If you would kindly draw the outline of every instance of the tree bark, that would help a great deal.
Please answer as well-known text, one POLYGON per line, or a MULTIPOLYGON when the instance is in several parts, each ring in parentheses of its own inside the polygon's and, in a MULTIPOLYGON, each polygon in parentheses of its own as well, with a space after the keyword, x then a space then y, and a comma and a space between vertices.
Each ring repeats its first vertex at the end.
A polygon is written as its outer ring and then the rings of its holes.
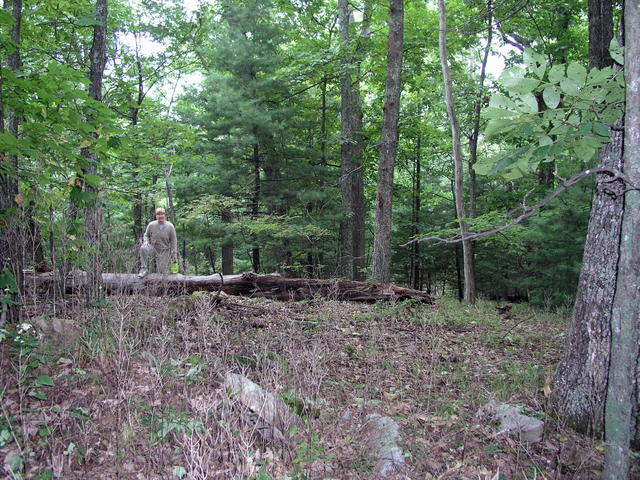
POLYGON ((401 76, 403 53, 403 29, 404 11, 403 0, 389 0, 389 33, 387 63, 387 72, 382 129, 381 127, 380 155, 376 196, 376 220, 372 268, 372 277, 375 282, 388 282, 390 278, 392 210, 393 184, 394 168, 398 138, 398 128, 401 88, 401 76))
MULTIPOLYGON (((251 204, 251 216, 253 219, 257 219, 259 212, 259 205, 261 194, 261 185, 260 170, 261 166, 259 144, 254 142, 253 149, 253 155, 254 179, 253 192, 251 204)), ((253 271, 258 274, 260 270, 260 250, 258 246, 254 244, 251 254, 253 271)), ((253 132, 257 142, 257 129, 254 128, 253 132)), ((254 237, 254 241, 256 241, 255 236, 254 237)))
POLYGON ((444 0, 438 0, 439 10, 439 47, 442 70, 444 80, 445 100, 451 127, 455 175, 454 188, 456 211, 463 240, 464 300, 469 303, 475 303, 476 297, 476 291, 473 260, 473 244, 471 240, 465 238, 469 232, 468 226, 465 220, 466 216, 464 202, 462 156, 460 138, 460 131, 455 110, 452 88, 452 83, 448 63, 446 40, 446 13, 444 0))
MULTIPOLYGON (((134 274, 125 274, 103 273, 103 284, 106 292, 115 294, 142 293, 153 295, 178 295, 187 294, 197 291, 221 291, 227 294, 269 298, 286 301, 313 298, 319 295, 330 299, 362 302, 395 301, 414 299, 424 303, 434 303, 434 298, 426 293, 389 284, 380 284, 337 279, 306 279, 288 278, 277 275, 258 275, 252 272, 239 275, 220 276, 222 275, 197 276, 150 274, 143 279, 134 274)), ((26 284, 40 291, 51 289, 58 278, 51 272, 28 276, 26 284)), ((75 270, 70 274, 67 283, 69 293, 81 291, 86 286, 87 275, 83 272, 75 270)))
MULTIPOLYGON (((349 31, 352 14, 348 0, 339 0, 339 28, 341 40, 341 131, 341 177, 340 182, 343 205, 348 214, 340 226, 340 250, 342 273, 346 278, 361 280, 364 276, 365 241, 364 230, 364 188, 362 172, 363 143, 362 138, 362 112, 359 85, 359 77, 361 58, 360 46, 354 51, 349 31)), ((363 25, 367 24, 364 18, 363 25)), ((365 30, 363 26, 361 32, 365 30)))
MULTIPOLYGON (((101 296, 101 277, 102 269, 101 260, 102 256, 100 251, 102 223, 102 209, 100 204, 98 188, 88 181, 85 185, 86 191, 94 195, 85 212, 85 219, 87 250, 89 257, 89 280, 86 291, 86 300, 88 304, 101 296)), ((94 28, 92 46, 90 51, 89 96, 96 101, 102 101, 102 84, 104 70, 106 63, 107 1, 108 0, 96 0, 96 14, 97 22, 94 28)), ((83 157, 87 160, 89 166, 86 173, 94 176, 98 174, 98 161, 97 154, 86 148, 81 151, 83 157)), ((97 139, 98 134, 94 133, 90 135, 97 139)))
POLYGON ((492 42, 493 26, 493 18, 492 14, 493 10, 492 0, 487 0, 486 9, 487 7, 487 35, 485 48, 483 52, 479 81, 478 96, 474 105, 473 126, 471 134, 469 138, 469 160, 468 164, 469 174, 469 214, 471 218, 475 218, 477 214, 476 209, 476 174, 473 166, 477 163, 477 151, 480 128, 481 111, 484 95, 484 83, 486 76, 486 67, 492 42))
MULTIPOLYGON (((234 247, 233 239, 229 237, 230 238, 223 238, 221 250, 222 262, 222 271, 223 275, 233 275, 234 247)), ((230 208, 223 208, 221 211, 221 219, 224 224, 232 224, 232 216, 230 208)))
MULTIPOLYGON (((18 178, 19 158, 16 154, 9 155, 5 159, 5 154, 0 152, 0 161, 5 162, 7 167, 2 169, 8 173, 0 173, 0 229, 0 273, 9 272, 15 281, 14 285, 4 284, 0 286, 0 309, 0 327, 5 320, 17 323, 20 319, 20 293, 22 282, 24 231, 23 221, 20 216, 22 208, 18 200, 19 188, 18 178)), ((8 56, 7 63, 8 69, 16 73, 22 66, 20 49, 22 13, 23 7, 22 0, 13 0, 11 11, 14 21, 11 30, 11 41, 16 45, 16 49, 8 56)), ((5 131, 4 116, 6 112, 8 120, 8 133, 15 137, 19 136, 20 114, 11 108, 4 109, 4 102, 2 102, 0 133, 5 131)), ((5 8, 9 8, 8 2, 5 2, 5 8)))
MULTIPOLYGON (((603 480, 611 480, 629 478, 630 464, 630 444, 637 427, 636 423, 638 390, 640 307, 640 191, 631 189, 625 193, 621 231, 616 286, 611 322, 611 355, 605 412, 605 462, 603 480)), ((624 75, 626 87, 626 109, 624 140, 624 171, 633 185, 640 185, 640 62, 640 5, 637 0, 625 3, 625 30, 624 75)))
MULTIPOLYGON (((412 220, 411 233, 412 237, 418 236, 421 208, 420 196, 421 188, 421 137, 419 132, 417 139, 414 161, 414 166, 412 188, 412 220)), ((421 267, 420 242, 414 242, 411 247, 410 276, 409 283, 412 288, 420 290, 422 286, 421 275, 421 267)))
POLYGON ((589 63, 591 67, 602 68, 613 65, 613 60, 610 55, 609 50, 610 43, 613 37, 613 17, 612 0, 588 0, 589 41, 589 63))
MULTIPOLYGON (((550 403, 557 416, 579 431, 599 435, 604 431, 604 417, 611 349, 611 324, 616 282, 624 198, 607 193, 612 187, 608 175, 602 174, 597 177, 586 239, 582 265, 570 328, 562 357, 554 375, 554 383, 550 403)), ((625 170, 623 157, 626 146, 623 139, 623 128, 626 122, 623 117, 612 130, 611 142, 602 148, 599 154, 599 166, 618 171, 625 170)), ((591 21, 594 16, 602 21, 613 22, 612 17, 605 18, 601 14, 604 9, 589 10, 590 28, 594 28, 596 21, 591 21)), ((633 436, 634 445, 640 445, 640 431, 637 420, 633 436)), ((637 395, 634 404, 634 419, 638 418, 638 401, 637 395)), ((591 63, 600 65, 601 60, 593 59, 591 63)))

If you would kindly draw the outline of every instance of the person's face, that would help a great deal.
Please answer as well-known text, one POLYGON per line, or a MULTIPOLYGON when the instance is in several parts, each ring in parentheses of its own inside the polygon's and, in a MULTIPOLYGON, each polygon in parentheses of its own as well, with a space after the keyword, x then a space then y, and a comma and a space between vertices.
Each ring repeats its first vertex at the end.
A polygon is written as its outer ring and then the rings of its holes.
POLYGON ((166 219, 166 215, 165 212, 157 212, 156 214, 156 218, 159 223, 164 223, 166 219))

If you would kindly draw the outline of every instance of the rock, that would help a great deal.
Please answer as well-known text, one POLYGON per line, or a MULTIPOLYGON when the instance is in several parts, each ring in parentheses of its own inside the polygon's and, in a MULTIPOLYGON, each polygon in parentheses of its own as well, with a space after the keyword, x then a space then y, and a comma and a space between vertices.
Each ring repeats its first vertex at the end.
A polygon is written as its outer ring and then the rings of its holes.
POLYGON ((500 421, 500 429, 492 436, 495 437, 505 434, 514 434, 518 433, 521 441, 525 443, 535 443, 542 440, 544 428, 544 422, 538 419, 527 416, 519 412, 517 408, 497 402, 492 401, 480 408, 475 417, 479 420, 489 418, 500 421))
POLYGON ((35 326, 40 330, 47 340, 64 345, 70 346, 76 343, 81 338, 84 333, 82 329, 74 320, 54 317, 49 318, 42 316, 36 318, 35 322, 35 326))
POLYGON ((262 435, 264 439, 269 441, 284 442, 292 438, 292 427, 301 425, 300 418, 289 410, 287 405, 270 393, 265 391, 258 385, 242 375, 231 373, 226 373, 224 385, 226 389, 231 391, 235 399, 259 418, 253 422, 256 426, 256 431, 262 435))
POLYGON ((367 446, 372 451, 371 456, 377 459, 374 471, 376 478, 383 479, 410 479, 406 472, 406 466, 403 453, 397 442, 401 440, 400 430, 398 425, 391 417, 384 417, 377 414, 372 414, 366 416, 365 430, 367 437, 367 446))

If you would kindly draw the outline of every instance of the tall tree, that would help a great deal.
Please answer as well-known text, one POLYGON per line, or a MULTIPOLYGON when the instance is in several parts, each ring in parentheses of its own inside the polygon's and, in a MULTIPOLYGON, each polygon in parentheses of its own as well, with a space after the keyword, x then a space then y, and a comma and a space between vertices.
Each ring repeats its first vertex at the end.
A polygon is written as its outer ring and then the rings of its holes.
MULTIPOLYGON (((349 26, 353 17, 353 13, 348 0, 339 0, 339 27, 342 47, 340 76, 341 92, 341 174, 340 181, 343 205, 347 214, 340 227, 343 276, 357 280, 363 279, 365 249, 364 230, 364 191, 362 165, 363 147, 362 128, 362 111, 359 87, 360 65, 360 52, 354 50, 349 26)), ((361 32, 366 31, 368 20, 366 7, 364 19, 363 17, 361 32)))
MULTIPOLYGON (((294 163, 280 151, 279 136, 286 131, 290 121, 290 113, 286 99, 290 97, 289 87, 279 74, 284 62, 281 46, 286 39, 284 20, 276 15, 273 2, 269 0, 244 0, 240 2, 220 1, 219 9, 210 21, 210 41, 201 46, 201 55, 207 65, 208 73, 196 102, 202 106, 195 119, 205 130, 211 139, 206 148, 221 160, 211 170, 215 170, 219 191, 231 197, 239 195, 245 198, 249 216, 255 224, 263 214, 280 215, 286 213, 286 191, 283 187, 282 173, 286 162, 294 163)), ((252 243, 250 256, 253 270, 260 271, 264 262, 261 253, 260 230, 248 231, 252 243)), ((278 255, 284 253, 276 246, 273 250, 278 255)))
MULTIPOLYGON (((86 238, 89 257, 88 282, 87 281, 86 300, 89 302, 93 301, 101 295, 101 278, 102 272, 100 247, 102 226, 102 210, 96 181, 98 174, 99 160, 96 152, 84 147, 82 154, 88 165, 85 178, 93 179, 85 182, 87 192, 91 194, 91 199, 85 213, 86 238)), ((98 102, 102 101, 102 87, 104 71, 106 63, 106 44, 108 5, 106 0, 96 0, 95 21, 92 45, 90 50, 89 97, 98 102)), ((93 138, 98 138, 98 131, 90 134, 93 138)))
POLYGON ((624 196, 624 209, 619 246, 619 257, 616 286, 611 323, 611 356, 605 413, 606 445, 603 478, 607 480, 629 478, 630 460, 630 443, 637 427, 638 377, 640 355, 638 349, 640 328, 640 214, 640 143, 640 48, 640 2, 630 1, 625 3, 624 26, 625 45, 624 58, 624 73, 626 88, 626 110, 624 140, 624 171, 628 176, 630 183, 624 196))
POLYGON ((454 191, 456 211, 462 238, 463 252, 464 287, 464 298, 466 302, 474 303, 476 299, 476 291, 473 260, 473 245, 471 240, 467 238, 469 231, 468 225, 465 219, 466 216, 464 202, 463 177, 463 163, 460 136, 460 130, 456 114, 453 97, 451 76, 449 70, 446 37, 446 13, 444 0, 439 0, 439 47, 442 72, 444 81, 445 97, 452 135, 454 166, 455 177, 454 182, 454 191))
MULTIPOLYGON (((551 397, 551 405, 558 415, 578 430, 601 434, 604 429, 604 413, 609 377, 608 372, 611 350, 611 322, 616 285, 616 271, 619 260, 619 243, 624 207, 623 196, 611 194, 610 175, 602 174, 597 178, 594 192, 577 293, 572 315, 571 325, 562 357, 554 376, 554 387, 551 397)), ((613 13, 610 7, 611 0, 589 2, 589 24, 590 32, 590 38, 608 46, 613 35, 613 13)), ((598 166, 621 172, 624 166, 623 118, 611 132, 611 142, 600 150, 598 166)), ((590 64, 601 68, 613 64, 606 47, 590 48, 590 64)), ((636 427, 635 442, 640 441, 640 431, 636 427)), ((634 415, 638 416, 638 405, 636 400, 634 415)))
POLYGON ((390 277, 392 212, 393 183, 395 159, 397 150, 398 138, 398 123, 400 106, 401 86, 401 75, 403 54, 404 10, 403 0, 389 0, 389 28, 387 62, 387 72, 380 143, 380 154, 376 195, 376 219, 372 265, 372 277, 375 282, 390 282, 390 277))
MULTIPOLYGON (((19 297, 19 288, 22 282, 23 252, 23 245, 24 239, 22 222, 20 218, 21 205, 19 199, 19 189, 18 178, 19 156, 15 153, 0 152, 0 158, 2 165, 0 169, 0 285, 2 297, 0 301, 0 326, 5 319, 12 321, 18 321, 20 316, 19 297)), ((20 46, 21 42, 22 0, 13 0, 12 4, 5 1, 5 9, 10 10, 10 15, 6 15, 3 19, 12 23, 10 36, 8 40, 13 44, 11 49, 7 48, 2 50, 10 52, 6 63, 9 70, 14 74, 21 68, 21 57, 20 46)), ((3 79, 4 75, 0 72, 0 134, 5 134, 5 127, 9 136, 17 138, 19 134, 20 114, 12 107, 5 107, 2 88, 4 84, 3 79), (5 113, 7 117, 7 129, 5 125, 5 113)))
POLYGON ((478 95, 474 105, 473 116, 473 125, 471 133, 469 137, 469 159, 468 163, 469 175, 469 213, 471 218, 476 217, 476 197, 477 193, 476 180, 476 174, 474 167, 477 161, 477 154, 480 126, 482 104, 484 100, 484 84, 486 77, 486 70, 493 37, 493 5, 492 0, 487 0, 486 7, 486 19, 487 23, 486 42, 481 61, 480 76, 478 82, 478 95))

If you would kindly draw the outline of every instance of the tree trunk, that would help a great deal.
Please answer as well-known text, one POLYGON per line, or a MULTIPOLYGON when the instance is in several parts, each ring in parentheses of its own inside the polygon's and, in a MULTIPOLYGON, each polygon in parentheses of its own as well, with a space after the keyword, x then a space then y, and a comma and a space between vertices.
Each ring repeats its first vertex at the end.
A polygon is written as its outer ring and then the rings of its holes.
MULTIPOLYGON (((24 231, 24 226, 20 214, 22 207, 18 201, 19 188, 18 175, 19 159, 17 155, 11 155, 6 158, 0 153, 0 158, 6 165, 0 174, 0 230, 0 275, 6 271, 10 273, 15 283, 9 280, 0 284, 0 327, 5 320, 17 323, 20 319, 20 293, 22 282, 24 231)), ((8 56, 7 67, 13 72, 17 72, 21 67, 20 45, 21 41, 22 0, 13 0, 11 14, 14 20, 11 30, 11 41, 16 45, 16 49, 8 56)), ((17 138, 19 134, 20 115, 8 107, 5 111, 3 102, 3 108, 0 114, 2 121, 0 132, 4 133, 4 113, 8 118, 8 133, 17 138)), ((7 1, 4 7, 8 9, 7 1)))
POLYGON ((383 119, 380 144, 380 159, 378 169, 378 178, 376 194, 376 220, 372 268, 372 277, 375 282, 390 282, 391 242, 392 212, 393 182, 394 168, 398 138, 398 125, 401 89, 401 74, 403 54, 403 0, 390 0, 388 53, 387 60, 387 74, 385 92, 383 119))
MULTIPOLYGON (((118 294, 131 293, 142 293, 154 295, 178 295, 187 294, 197 291, 221 291, 230 295, 239 295, 268 298, 287 301, 314 298, 319 295, 332 299, 362 302, 397 301, 408 299, 416 299, 424 303, 433 303, 435 299, 426 293, 389 284, 379 284, 338 279, 310 279, 288 278, 277 275, 258 275, 254 273, 247 273, 239 275, 222 276, 218 274, 207 276, 197 276, 150 274, 143 279, 134 274, 120 274, 104 273, 103 282, 106 292, 118 294)), ((28 278, 27 283, 40 291, 51 289, 57 278, 53 273, 49 272, 28 278)), ((87 275, 77 270, 70 274, 67 283, 69 292, 77 292, 86 287, 87 275)))
POLYGON ((602 68, 613 65, 613 61, 610 55, 609 50, 610 43, 613 37, 613 17, 612 0, 588 0, 589 41, 589 63, 591 67, 602 68))
MULTIPOLYGON (((554 375, 554 386, 551 397, 551 407, 559 417, 578 431, 600 435, 604 430, 604 415, 611 347, 611 323, 614 297, 616 290, 616 271, 619 260, 619 249, 623 208, 622 196, 613 196, 606 192, 612 188, 609 175, 601 174, 596 181, 583 258, 582 266, 570 328, 562 357, 554 375)), ((623 158, 624 148, 622 128, 626 122, 622 118, 612 131, 611 142, 602 148, 599 154, 599 166, 622 172, 624 166, 623 158)), ((613 22, 612 18, 602 17, 603 7, 589 11, 590 28, 594 28, 596 21, 592 21, 593 15, 604 22, 613 22)), ((633 436, 635 445, 640 445, 640 431, 636 421, 636 428, 633 436)), ((636 397, 634 408, 634 418, 638 419, 638 402, 636 397)), ((602 59, 592 59, 590 63, 602 65, 602 59)))
MULTIPOLYGON (((419 132, 417 139, 414 161, 414 167, 412 187, 412 220, 411 233, 412 237, 418 236, 419 228, 421 204, 420 200, 421 184, 421 137, 419 132)), ((410 284, 412 288, 421 290, 421 269, 420 242, 414 242, 411 247, 410 276, 410 284)))
MULTIPOLYGON (((253 219, 257 219, 259 212, 259 204, 261 195, 260 162, 260 153, 258 144, 256 142, 253 146, 254 184, 251 207, 251 215, 253 219)), ((258 274, 260 270, 260 250, 258 246, 254 244, 251 254, 253 271, 258 274)), ((254 127, 254 135, 257 139, 257 131, 254 127)), ((254 242, 258 242, 254 235, 254 242)))
POLYGON ((167 197, 168 205, 168 217, 172 223, 177 224, 177 220, 174 208, 173 195, 173 190, 171 181, 172 164, 165 164, 164 166, 165 188, 167 197))
MULTIPOLYGON (((222 271, 223 275, 233 275, 234 253, 234 242, 229 234, 229 238, 223 238, 221 250, 222 262, 222 271)), ((221 212, 221 219, 224 224, 232 224, 232 215, 230 209, 224 207, 221 212)))
MULTIPOLYGON (((131 107, 131 124, 135 129, 138 124, 140 110, 145 97, 142 64, 140 57, 140 36, 138 32, 134 32, 135 46, 135 63, 138 82, 137 83, 137 96, 135 104, 131 107)), ((133 227, 134 243, 136 246, 136 261, 139 262, 139 250, 144 232, 143 217, 143 198, 140 190, 136 187, 133 199, 133 206, 132 210, 133 216, 133 227)), ((138 185, 139 172, 134 168, 133 175, 134 185, 138 185)), ((136 155, 132 158, 136 168, 139 166, 140 158, 136 155)))
POLYGON ((438 0, 439 10, 439 47, 442 70, 444 80, 445 98, 452 134, 453 152, 455 172, 454 188, 456 211, 463 241, 464 299, 467 303, 475 304, 476 296, 473 259, 473 245, 471 240, 465 238, 469 232, 465 217, 463 181, 462 156, 460 138, 460 131, 454 105, 451 78, 448 63, 446 41, 446 14, 444 0, 438 0))
MULTIPOLYGON (((611 322, 611 355, 605 413, 605 462, 603 480, 611 480, 629 478, 630 460, 630 444, 636 428, 638 389, 640 306, 640 190, 629 189, 624 198, 616 287, 611 322)), ((625 28, 624 75, 626 87, 626 110, 624 140, 624 171, 633 185, 640 186, 640 62, 640 5, 637 0, 625 3, 625 28)))
MULTIPOLYGON (((339 0, 339 26, 342 50, 341 63, 341 133, 342 137, 341 150, 341 177, 340 182, 343 205, 347 214, 340 227, 340 256, 343 275, 348 278, 359 280, 364 277, 365 240, 364 233, 364 189, 362 171, 363 146, 362 141, 362 112, 359 88, 360 52, 354 49, 350 38, 349 27, 352 14, 347 0, 339 0)), ((363 19, 363 25, 367 24, 363 19)))
POLYGON ((486 69, 492 41, 493 27, 493 18, 492 14, 493 10, 492 0, 487 0, 486 9, 487 7, 487 37, 481 65, 478 94, 474 107, 473 125, 472 132, 469 138, 469 160, 468 164, 469 174, 469 214, 471 218, 475 218, 477 214, 476 209, 476 174, 473 166, 477 163, 477 149, 480 129, 481 111, 484 95, 484 83, 486 76, 486 69))
MULTIPOLYGON (((85 220, 87 249, 89 257, 89 279, 86 291, 86 300, 89 303, 101 297, 101 277, 102 267, 101 262, 102 256, 100 251, 102 223, 102 210, 99 198, 99 191, 93 182, 86 182, 86 191, 94 195, 85 212, 85 220)), ((92 46, 90 51, 89 96, 96 101, 102 101, 102 82, 106 59, 107 4, 107 0, 96 0, 96 17, 97 21, 94 27, 92 46)), ((87 173, 94 176, 98 175, 98 159, 96 154, 85 147, 81 153, 89 165, 87 173)), ((92 137, 97 138, 98 134, 93 132, 92 137)))

